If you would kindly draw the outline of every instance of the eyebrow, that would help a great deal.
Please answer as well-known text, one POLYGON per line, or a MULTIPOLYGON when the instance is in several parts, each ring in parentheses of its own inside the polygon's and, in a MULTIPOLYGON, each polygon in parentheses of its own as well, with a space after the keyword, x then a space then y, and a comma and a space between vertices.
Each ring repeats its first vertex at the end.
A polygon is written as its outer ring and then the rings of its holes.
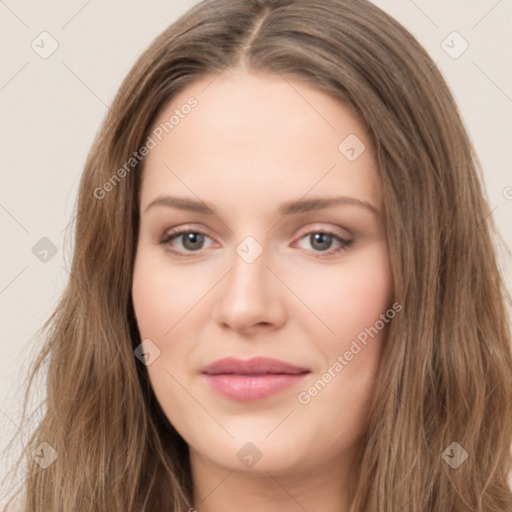
MULTIPOLYGON (((340 196, 329 198, 320 198, 293 200, 279 205, 278 213, 283 216, 296 214, 314 211, 338 205, 352 205, 364 208, 378 216, 380 214, 379 209, 369 202, 351 197, 340 196)), ((202 201, 188 198, 168 196, 159 196, 146 207, 145 212, 158 206, 169 207, 193 212, 206 215, 216 215, 215 212, 202 201)))

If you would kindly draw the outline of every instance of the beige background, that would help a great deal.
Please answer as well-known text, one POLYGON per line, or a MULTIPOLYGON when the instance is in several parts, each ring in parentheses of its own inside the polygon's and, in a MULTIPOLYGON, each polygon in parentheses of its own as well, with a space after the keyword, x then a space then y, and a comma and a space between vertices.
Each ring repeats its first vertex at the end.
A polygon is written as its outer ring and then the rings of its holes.
MULTIPOLYGON (((0 5, 0 35, 3 59, 0 74, 1 143, 0 164, 2 183, 0 191, 0 222, 2 230, 0 288, 1 328, 0 389, 0 450, 15 431, 21 395, 18 386, 37 343, 30 339, 50 313, 68 277, 66 270, 70 257, 63 231, 70 220, 80 174, 92 140, 121 81, 143 49, 169 24, 196 1, 135 1, 85 0, 34 2, 23 0, 1 0, 0 5), (44 236, 50 240, 58 252, 44 263, 31 250, 44 236), (51 48, 52 38, 59 44, 57 50, 45 60, 31 46, 32 42, 41 52, 51 48), (52 36, 39 36, 45 30, 52 36)), ((512 123, 512 35, 511 31, 512 3, 508 0, 429 0, 375 0, 377 4, 404 24, 427 49, 451 86, 483 166, 492 214, 507 244, 512 240, 512 159, 510 138, 512 123), (451 58, 463 48, 465 39, 469 48, 457 58, 451 58), (441 45, 452 45, 449 56, 441 45), (455 31, 462 37, 450 35, 455 31)), ((503 259, 503 266, 509 285, 512 276, 510 259, 503 259)))

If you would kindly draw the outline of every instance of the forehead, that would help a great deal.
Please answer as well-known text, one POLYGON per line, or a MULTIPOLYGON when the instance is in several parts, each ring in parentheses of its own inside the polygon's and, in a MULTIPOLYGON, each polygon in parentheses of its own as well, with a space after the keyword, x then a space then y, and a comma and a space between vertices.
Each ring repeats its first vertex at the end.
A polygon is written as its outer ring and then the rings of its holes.
POLYGON ((306 195, 351 194, 380 205, 380 185, 371 141, 363 124, 348 106, 320 91, 296 80, 275 75, 262 75, 238 70, 216 76, 206 76, 181 91, 163 108, 153 126, 151 136, 156 144, 145 158, 141 202, 143 208, 159 193, 175 193, 205 195, 214 202, 242 200, 259 194, 261 200, 281 202, 306 195))

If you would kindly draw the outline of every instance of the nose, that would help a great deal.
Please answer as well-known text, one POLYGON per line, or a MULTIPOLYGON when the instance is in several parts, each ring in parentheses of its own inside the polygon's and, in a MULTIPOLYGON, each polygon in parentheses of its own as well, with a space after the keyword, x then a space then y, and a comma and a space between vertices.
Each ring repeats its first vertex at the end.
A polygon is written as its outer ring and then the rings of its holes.
POLYGON ((240 333, 249 334, 254 334, 261 331, 268 331, 277 329, 285 323, 286 319, 285 296, 285 288, 273 271, 267 266, 270 262, 267 256, 267 249, 263 251, 255 261, 248 262, 235 251, 232 260, 232 267, 217 288, 217 298, 213 312, 213 320, 224 329, 231 329, 240 333))

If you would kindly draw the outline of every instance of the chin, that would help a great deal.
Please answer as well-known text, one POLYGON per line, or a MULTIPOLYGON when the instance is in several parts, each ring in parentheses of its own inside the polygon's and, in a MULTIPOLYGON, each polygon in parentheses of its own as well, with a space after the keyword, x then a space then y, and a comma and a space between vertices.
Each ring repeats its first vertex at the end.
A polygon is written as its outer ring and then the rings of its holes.
POLYGON ((229 471, 267 475, 267 473, 276 474, 289 472, 303 466, 309 457, 305 457, 303 444, 288 438, 285 443, 280 437, 265 439, 265 434, 254 435, 254 429, 248 428, 245 436, 240 433, 234 438, 217 439, 204 446, 204 438, 193 450, 201 458, 208 458, 216 465, 229 471))

